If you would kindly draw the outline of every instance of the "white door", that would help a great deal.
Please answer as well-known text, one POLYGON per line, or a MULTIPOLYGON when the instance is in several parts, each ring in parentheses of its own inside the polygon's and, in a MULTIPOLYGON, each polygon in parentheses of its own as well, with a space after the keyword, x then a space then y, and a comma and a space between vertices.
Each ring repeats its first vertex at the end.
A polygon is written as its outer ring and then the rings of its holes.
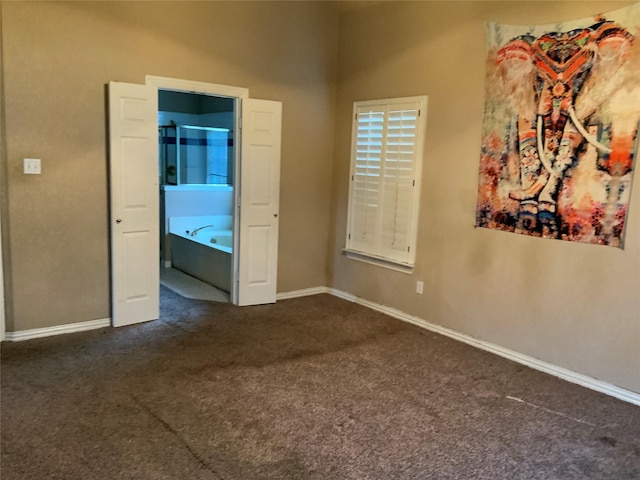
POLYGON ((159 315, 159 207, 158 172, 157 89, 149 86, 110 82, 109 87, 110 182, 111 204, 110 212, 112 277, 112 326, 122 326, 157 319, 159 315))
POLYGON ((240 208, 238 305, 249 305, 274 303, 276 298, 278 239, 279 189, 282 103, 273 101, 246 99, 242 101, 242 126, 240 200, 240 208))

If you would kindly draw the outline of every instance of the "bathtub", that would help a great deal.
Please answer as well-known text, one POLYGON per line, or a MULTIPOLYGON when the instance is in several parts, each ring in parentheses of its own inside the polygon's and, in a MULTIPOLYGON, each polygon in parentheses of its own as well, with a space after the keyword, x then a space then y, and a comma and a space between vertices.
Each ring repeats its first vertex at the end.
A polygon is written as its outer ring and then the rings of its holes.
POLYGON ((233 238, 232 231, 232 216, 199 216, 197 217, 170 217, 169 222, 171 257, 172 267, 226 292, 231 291, 233 238))

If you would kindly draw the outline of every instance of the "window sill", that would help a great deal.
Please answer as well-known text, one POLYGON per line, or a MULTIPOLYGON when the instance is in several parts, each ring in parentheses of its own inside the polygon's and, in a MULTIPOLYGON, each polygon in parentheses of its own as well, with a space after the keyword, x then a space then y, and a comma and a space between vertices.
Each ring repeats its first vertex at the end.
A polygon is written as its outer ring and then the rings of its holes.
POLYGON ((403 263, 389 259, 375 256, 361 252, 347 249, 343 249, 342 251, 345 256, 350 259, 374 265, 400 272, 409 274, 412 273, 415 265, 403 263))

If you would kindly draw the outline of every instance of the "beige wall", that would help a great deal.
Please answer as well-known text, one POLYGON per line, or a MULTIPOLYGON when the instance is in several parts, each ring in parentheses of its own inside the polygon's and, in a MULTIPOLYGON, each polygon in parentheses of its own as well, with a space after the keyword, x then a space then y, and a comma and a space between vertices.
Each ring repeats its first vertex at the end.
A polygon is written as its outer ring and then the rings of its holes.
POLYGON ((484 21, 517 24, 546 23, 577 18, 623 6, 630 2, 396 2, 348 12, 341 17, 334 176, 335 204, 334 262, 330 273, 334 287, 378 303, 389 306, 438 324, 636 392, 640 392, 640 176, 636 172, 628 221, 626 250, 528 237, 484 229, 474 229, 477 181, 484 96, 484 21), (348 188, 349 150, 352 101, 413 95, 426 94, 429 99, 416 271, 409 275, 347 259, 340 252, 344 245, 348 188), (417 279, 425 282, 423 296, 415 293, 417 279))
POLYGON ((331 183, 333 120, 337 66, 337 14, 329 5, 285 2, 43 2, 2 2, 2 59, 4 78, 3 104, 5 114, 8 203, 3 202, 3 218, 8 220, 8 228, 3 228, 8 255, 4 258, 10 275, 8 331, 17 331, 110 317, 105 84, 112 80, 143 84, 147 74, 250 88, 250 96, 284 102, 281 184, 279 292, 327 284, 331 183), (42 158, 43 172, 40 176, 22 174, 22 157, 42 158))
POLYGON ((3 174, 3 226, 9 332, 109 317, 108 200, 104 85, 110 80, 143 83, 146 74, 248 87, 253 97, 281 100, 284 106, 278 291, 328 285, 505 347, 640 393, 640 177, 636 174, 625 250, 539 239, 473 228, 484 92, 484 20, 521 24, 556 22, 618 7, 629 2, 397 2, 347 11, 339 18, 328 3, 222 2, 78 2, 62 3, 2 2, 1 7, 3 85, 3 174), (416 270, 407 275, 347 259, 340 253, 344 245, 352 101, 419 94, 429 95, 428 119, 416 270), (42 176, 22 175, 22 157, 43 158, 42 176), (424 295, 414 294, 416 279, 426 282, 424 295))

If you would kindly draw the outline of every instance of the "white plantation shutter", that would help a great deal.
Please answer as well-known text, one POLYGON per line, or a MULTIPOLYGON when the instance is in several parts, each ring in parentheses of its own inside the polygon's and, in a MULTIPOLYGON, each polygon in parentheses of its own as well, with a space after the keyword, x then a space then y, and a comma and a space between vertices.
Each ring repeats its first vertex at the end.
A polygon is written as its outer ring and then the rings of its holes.
POLYGON ((355 242, 366 243, 376 238, 379 228, 378 208, 380 204, 382 147, 384 118, 384 111, 366 111, 358 113, 356 154, 352 187, 353 191, 352 204, 353 212, 352 235, 355 242))
POLYGON ((362 102, 354 103, 354 124, 353 128, 349 214, 346 249, 351 252, 411 267, 415 259, 415 249, 424 121, 426 106, 426 96, 399 99, 362 102))

